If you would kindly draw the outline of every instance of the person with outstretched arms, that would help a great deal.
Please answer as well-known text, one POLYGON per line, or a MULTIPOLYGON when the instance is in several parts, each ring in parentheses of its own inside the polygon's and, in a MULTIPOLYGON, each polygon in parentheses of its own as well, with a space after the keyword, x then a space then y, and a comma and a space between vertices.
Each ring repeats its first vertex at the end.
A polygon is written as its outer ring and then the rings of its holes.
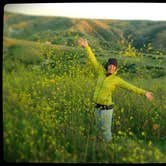
POLYGON ((123 80, 123 79, 116 75, 117 73, 117 69, 118 65, 117 60, 116 58, 109 58, 106 67, 106 69, 98 62, 89 45, 87 40, 82 38, 81 37, 78 41, 78 45, 83 47, 85 49, 89 59, 98 74, 97 84, 96 85, 94 93, 93 99, 96 105, 95 104, 95 109, 94 114, 95 112, 96 122, 99 130, 102 134, 102 136, 106 142, 110 141, 112 138, 111 126, 112 124, 113 104, 112 97, 114 90, 119 87, 126 89, 135 93, 139 95, 146 96, 146 97, 150 102, 153 98, 153 94, 150 92, 143 89, 137 87, 123 80))

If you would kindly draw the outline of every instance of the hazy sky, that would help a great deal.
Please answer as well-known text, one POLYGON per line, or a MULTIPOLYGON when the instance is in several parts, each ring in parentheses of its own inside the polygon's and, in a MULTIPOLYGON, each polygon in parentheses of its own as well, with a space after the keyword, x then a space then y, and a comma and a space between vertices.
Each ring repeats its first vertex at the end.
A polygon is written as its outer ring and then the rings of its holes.
POLYGON ((56 16, 61 16, 77 18, 91 18, 112 19, 126 19, 130 20, 134 19, 143 20, 162 20, 166 21, 166 3, 30 3, 26 3, 24 4, 9 4, 5 5, 4 10, 4 11, 8 11, 27 14, 35 15, 56 16))

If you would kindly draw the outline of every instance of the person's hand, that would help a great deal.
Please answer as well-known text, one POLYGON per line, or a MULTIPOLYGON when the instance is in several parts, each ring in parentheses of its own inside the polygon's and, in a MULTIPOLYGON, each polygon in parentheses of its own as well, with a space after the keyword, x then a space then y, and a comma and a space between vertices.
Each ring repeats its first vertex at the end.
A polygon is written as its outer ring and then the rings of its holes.
POLYGON ((145 94, 145 95, 149 101, 152 101, 153 99, 153 94, 152 93, 147 91, 145 94))
POLYGON ((79 45, 85 48, 86 47, 88 46, 88 42, 87 39, 80 38, 79 40, 78 38, 78 45, 79 45))

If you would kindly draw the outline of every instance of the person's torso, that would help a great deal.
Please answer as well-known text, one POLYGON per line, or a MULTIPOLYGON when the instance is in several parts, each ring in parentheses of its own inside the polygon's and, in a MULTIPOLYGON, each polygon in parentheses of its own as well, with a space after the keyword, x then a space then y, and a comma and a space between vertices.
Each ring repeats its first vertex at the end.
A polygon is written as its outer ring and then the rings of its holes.
POLYGON ((100 74, 98 78, 94 94, 94 99, 95 103, 105 105, 109 105, 113 104, 112 99, 112 94, 118 84, 119 80, 118 82, 119 76, 118 78, 115 74, 107 76, 103 74, 100 74))

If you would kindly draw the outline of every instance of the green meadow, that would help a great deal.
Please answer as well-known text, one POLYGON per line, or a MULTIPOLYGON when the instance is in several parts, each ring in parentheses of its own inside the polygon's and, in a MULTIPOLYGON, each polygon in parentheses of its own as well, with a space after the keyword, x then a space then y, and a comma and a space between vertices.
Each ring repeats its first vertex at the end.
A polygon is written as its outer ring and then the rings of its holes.
POLYGON ((166 125, 165 121, 166 117, 165 113, 166 109, 166 42, 165 33, 166 22, 134 21, 73 19, 57 17, 39 17, 22 15, 9 13, 4 13, 3 59, 3 152, 4 160, 8 162, 65 163, 166 163, 166 125), (103 66, 109 57, 116 57, 119 63, 118 75, 125 80, 139 87, 147 90, 153 92, 154 100, 150 102, 144 96, 140 96, 126 90, 121 89, 117 89, 113 95, 113 99, 115 104, 113 116, 113 122, 112 126, 113 138, 110 144, 97 139, 97 131, 94 113, 94 103, 92 99, 97 79, 97 74, 89 61, 85 50, 77 45, 77 40, 81 37, 87 38, 92 49, 98 61, 99 61, 103 66))

